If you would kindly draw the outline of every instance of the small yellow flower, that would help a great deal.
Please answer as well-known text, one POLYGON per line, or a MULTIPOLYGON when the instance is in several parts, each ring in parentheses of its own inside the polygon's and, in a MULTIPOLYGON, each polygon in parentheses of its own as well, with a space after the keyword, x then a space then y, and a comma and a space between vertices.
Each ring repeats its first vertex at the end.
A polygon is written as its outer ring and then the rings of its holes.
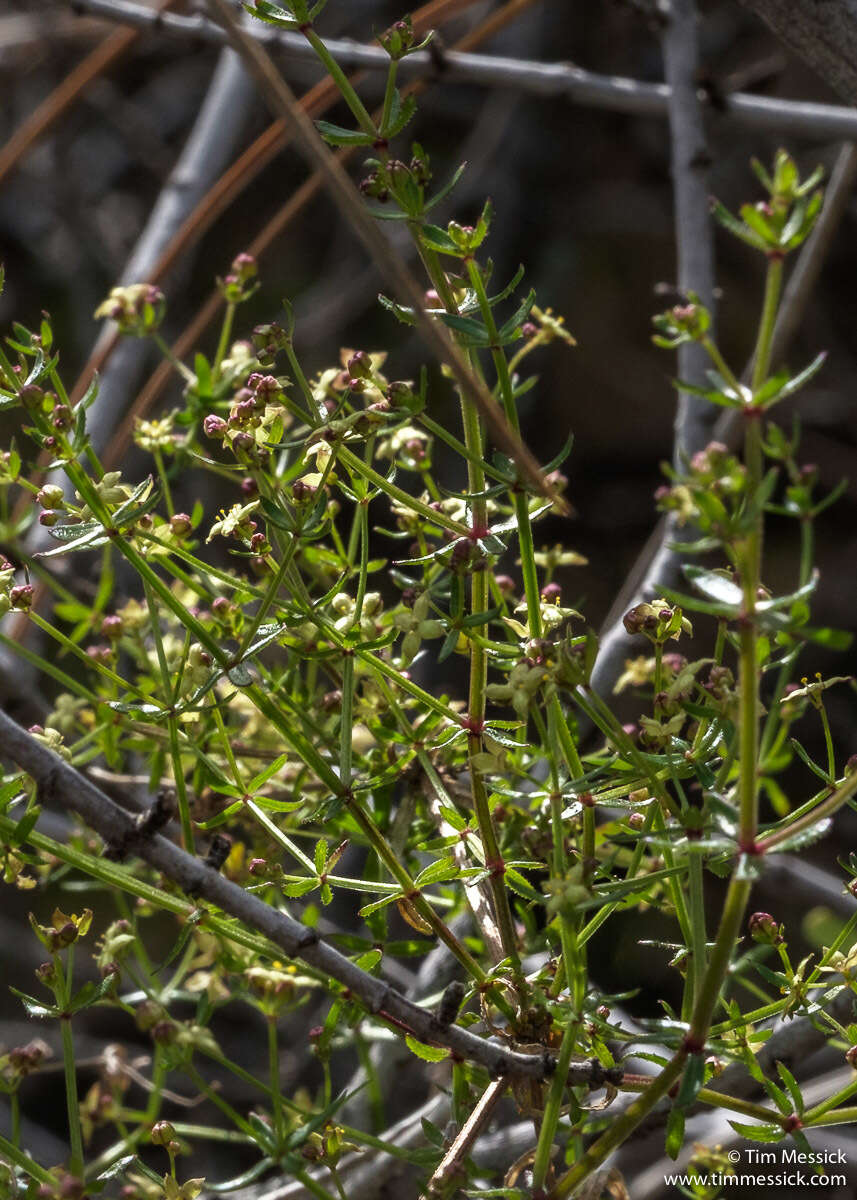
POLYGON ((137 419, 134 435, 134 442, 143 449, 151 453, 157 450, 172 452, 177 448, 181 439, 174 429, 175 412, 171 412, 163 417, 152 420, 137 419))
POLYGON ((109 318, 116 321, 122 333, 132 336, 143 337, 156 330, 163 319, 165 311, 165 297, 159 288, 147 282, 112 288, 108 297, 100 304, 93 315, 97 318, 109 318))
POLYGON ((614 694, 618 694, 630 687, 644 686, 651 681, 654 673, 655 659, 640 656, 634 659, 625 659, 625 669, 614 686, 614 694))
POLYGON ((163 1194, 164 1200, 196 1200, 202 1191, 205 1181, 204 1177, 191 1179, 180 1185, 171 1175, 165 1175, 163 1179, 163 1194))
POLYGON ((255 529, 255 524, 250 518, 250 514, 258 508, 258 500, 243 505, 237 504, 232 505, 228 512, 222 509, 220 515, 220 519, 213 524, 206 539, 206 543, 212 541, 215 536, 228 537, 232 536, 249 537, 255 529))

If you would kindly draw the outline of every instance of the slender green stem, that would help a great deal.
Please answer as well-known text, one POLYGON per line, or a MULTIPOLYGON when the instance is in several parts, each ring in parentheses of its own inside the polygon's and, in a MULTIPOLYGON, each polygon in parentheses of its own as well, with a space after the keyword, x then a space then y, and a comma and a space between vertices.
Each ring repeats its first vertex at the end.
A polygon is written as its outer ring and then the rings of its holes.
POLYGON ((571 1169, 561 1176, 554 1188, 548 1194, 548 1200, 566 1200, 595 1171, 614 1150, 621 1146, 654 1107, 670 1090, 681 1074, 686 1060, 686 1052, 681 1051, 667 1064, 656 1078, 645 1090, 582 1155, 571 1169))
POLYGON ((829 721, 823 701, 819 696, 819 711, 823 729, 827 758, 827 765, 828 775, 831 781, 835 779, 836 773, 836 761, 832 735, 829 721))
POLYGON ((244 657, 266 615, 274 602, 285 577, 291 566, 298 544, 297 539, 292 538, 289 543, 282 559, 270 579, 264 595, 253 618, 242 638, 240 647, 236 657, 239 661, 244 657))
POLYGON ((158 475, 163 490, 164 500, 167 510, 168 516, 172 517, 175 511, 168 478, 164 463, 163 454, 160 447, 156 446, 152 451, 155 462, 158 475))
POLYGON ((769 373, 773 338, 783 279, 783 256, 779 252, 769 256, 763 305, 753 363, 751 386, 754 393, 763 385, 769 373))
POLYGON ((302 28, 302 32, 324 66, 363 132, 374 137, 378 137, 378 130, 370 114, 363 104, 350 81, 325 45, 312 28, 312 26, 302 28))
POLYGON ((236 306, 234 302, 228 301, 225 307, 222 325, 213 364, 213 371, 215 378, 219 377, 222 363, 229 348, 236 306))
POLYGON ((73 695, 77 694, 93 705, 97 705, 102 702, 99 697, 82 683, 57 667, 53 663, 32 651, 18 641, 14 641, 0 632, 0 644, 58 682, 73 695))
MULTIPOLYGON (((482 273, 477 263, 471 259, 467 259, 468 276, 478 300, 481 315, 492 344, 491 354, 497 377, 497 384, 506 419, 515 432, 519 432, 519 421, 514 396, 514 389, 505 353, 499 343, 499 334, 486 290, 482 273)), ((521 563, 528 617, 528 627, 531 638, 540 638, 542 634, 542 625, 539 588, 534 553, 534 547, 527 492, 522 490, 516 490, 513 495, 517 523, 521 563)))
POLYGON ((739 877, 740 863, 730 882, 716 939, 709 955, 706 971, 695 999, 688 1040, 698 1046, 704 1045, 738 937, 752 886, 751 881, 739 877))
POLYGON ((337 1200, 336 1197, 305 1171, 294 1168, 294 1177, 301 1183, 304 1188, 319 1200, 337 1200))
POLYGON ((168 724, 171 757, 173 765, 173 779, 175 786, 179 819, 182 831, 182 842, 184 849, 191 853, 194 849, 194 836, 186 783, 178 738, 178 723, 174 717, 169 717, 168 724))
POLYGON ((362 617, 363 606, 368 583, 369 547, 369 524, 368 501, 363 500, 357 504, 356 523, 359 530, 361 559, 358 577, 358 585, 354 609, 354 623, 358 625, 362 617))
MULTIPOLYGON (((43 618, 37 613, 31 610, 29 614, 29 619, 72 655, 102 676, 115 684, 124 691, 130 692, 142 699, 148 699, 145 693, 101 662, 86 654, 84 650, 49 622, 43 618)), ((77 684, 72 690, 81 691, 81 685, 77 684)), ((97 698, 93 696, 93 700, 97 703, 97 698)))
POLYGON ((760 839, 757 845, 758 852, 764 853, 808 828, 831 816, 843 806, 857 791, 857 772, 853 772, 824 800, 799 819, 783 824, 773 832, 760 839))
POLYGON ((152 333, 153 340, 165 358, 175 370, 179 374, 186 384, 194 384, 196 381, 196 377, 192 371, 182 362, 176 357, 171 348, 159 332, 152 333))
POLYGON ((550 1165, 553 1147, 553 1141, 559 1121, 571 1057, 575 1047, 579 1031, 576 1022, 570 1021, 565 1028, 558 1056, 556 1069, 553 1076, 542 1116, 533 1166, 532 1190, 536 1193, 543 1188, 550 1165))
POLYGON ((741 395, 741 387, 739 381, 726 362, 715 343, 709 337, 705 336, 701 339, 701 344, 708 354, 717 370, 727 383, 737 395, 741 395))
POLYGON ((820 1118, 857 1093, 857 1080, 853 1080, 844 1087, 838 1090, 824 1101, 806 1111, 804 1117, 804 1123, 814 1123, 820 1118))
POLYGON ((398 65, 397 60, 391 59, 388 70, 381 116, 379 124, 379 130, 384 132, 389 126, 396 94, 396 81, 398 65))
POLYGON ((56 1179, 27 1154, 4 1136, 0 1133, 0 1155, 11 1163, 18 1167, 33 1179, 53 1190, 56 1184, 56 1179))
POLYGON ((357 456, 345 444, 339 443, 336 447, 336 455, 340 462, 375 486, 389 497, 436 526, 447 529, 459 536, 467 536, 469 530, 467 526, 448 517, 441 511, 437 511, 391 482, 357 456))
POLYGON ((268 1015, 266 1022, 267 1026, 270 1090, 274 1131, 278 1145, 282 1142, 284 1132, 282 1100, 280 1082, 280 1071, 277 1020, 274 1015, 268 1015))
POLYGON ((74 1045, 70 1016, 63 1016, 60 1020, 66 1096, 71 1152, 69 1162, 70 1173, 77 1178, 82 1178, 84 1167, 83 1143, 77 1083, 74 1045))
POLYGON ((705 974, 706 956, 706 934, 703 877, 703 867, 704 853, 691 845, 688 854, 688 874, 689 886, 688 903, 692 935, 690 971, 688 975, 694 1001, 701 993, 705 974))
POLYGON ((348 651, 343 659, 342 674, 340 732, 340 779, 343 787, 349 788, 352 775, 352 755, 353 721, 352 715, 354 694, 354 654, 348 651))

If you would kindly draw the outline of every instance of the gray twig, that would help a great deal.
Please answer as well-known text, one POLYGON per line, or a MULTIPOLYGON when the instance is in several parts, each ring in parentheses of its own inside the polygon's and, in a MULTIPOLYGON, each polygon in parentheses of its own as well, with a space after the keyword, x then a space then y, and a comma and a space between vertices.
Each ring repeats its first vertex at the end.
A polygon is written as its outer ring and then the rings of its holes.
POLYGON ((492 1081, 485 1090, 458 1134, 430 1178, 424 1193, 425 1197, 444 1195, 461 1167, 462 1162, 469 1154, 474 1144, 485 1126, 489 1122, 495 1108, 503 1096, 506 1086, 503 1081, 492 1081))
MULTIPOLYGON (((698 17, 694 0, 673 0, 669 19, 662 36, 665 77, 670 89, 669 123, 671 139, 671 161, 675 222, 678 288, 682 293, 695 292, 708 311, 713 313, 715 288, 713 241, 709 211, 710 157, 706 141, 703 113, 696 81, 698 69, 698 17)), ((700 398, 681 392, 677 407, 673 459, 675 467, 680 469, 684 460, 706 444, 710 433, 712 407, 700 398)), ((690 342, 678 348, 679 378, 697 385, 704 383, 708 356, 700 345, 690 342)))
MULTIPOLYGON (((546 63, 495 56, 448 51, 444 55, 444 83, 470 83, 487 87, 500 87, 546 97, 561 97, 582 106, 641 115, 669 116, 670 90, 668 84, 653 84, 619 76, 599 74, 566 62, 546 63)), ((761 131, 822 140, 849 140, 857 137, 857 111, 850 107, 765 97, 746 93, 734 93, 723 99, 722 117, 761 131)), ((91 13, 133 26, 187 39, 221 45, 226 41, 222 28, 203 16, 159 15, 137 0, 71 0, 78 11, 91 13)), ((386 71, 389 60, 381 48, 362 45, 347 39, 326 39, 326 44, 342 66, 386 71)), ((279 55, 303 61, 315 56, 303 37, 256 23, 250 31, 256 40, 266 44, 279 55)), ((432 56, 422 51, 401 61, 400 72, 402 79, 432 75, 436 69, 432 56)), ((781 6, 788 10, 792 0, 782 0, 781 6)), ((705 93, 700 100, 709 107, 705 93)), ((857 73, 857 56, 853 68, 857 73)))
MULTIPOLYGON (((199 116, 179 158, 122 272, 120 284, 145 282, 161 254, 185 219, 228 165, 256 99, 252 82, 235 52, 227 48, 221 54, 199 116)), ((103 451, 134 396, 150 351, 149 342, 126 337, 117 345, 100 379, 98 394, 89 411, 87 425, 96 453, 103 451)), ((51 543, 46 529, 35 523, 27 540, 27 552, 34 553, 51 543)), ((110 325, 105 325, 96 344, 96 349, 112 336, 110 325)))
MULTIPOLYGON (((237 54, 227 47, 221 54, 199 115, 183 149, 122 272, 120 283, 124 285, 146 281, 157 261, 184 221, 228 165, 245 128, 247 120, 257 102, 254 85, 237 54)), ((121 341, 112 355, 100 380, 99 393, 91 408, 88 423, 94 447, 98 453, 105 447, 134 394, 149 349, 148 342, 127 338, 121 341)), ((111 328, 107 324, 98 341, 111 337, 111 328)))
MULTIPOLYGON (((709 155, 706 143, 702 106, 696 82, 698 63, 698 18, 694 0, 673 0, 662 38, 665 75, 670 91, 669 115, 679 290, 696 293, 710 313, 714 308, 714 266, 713 243, 709 212, 709 155)), ((688 393, 680 393, 674 428, 673 462, 677 470, 709 441, 713 420, 711 406, 688 393)), ((677 561, 668 544, 674 529, 674 521, 666 518, 659 527, 657 543, 647 545, 644 569, 633 577, 633 596, 641 599, 676 581, 677 561)), ((592 680, 593 688, 602 693, 609 691, 619 674, 628 651, 628 637, 621 620, 627 605, 624 593, 608 618, 592 680)), ((678 349, 679 377, 697 386, 705 382, 706 353, 700 345, 691 342, 678 349)))
POLYGON ((850 103, 857 103, 857 2, 853 0, 788 0, 742 0, 743 4, 762 18, 793 51, 812 66, 817 72, 839 95, 850 103))
MULTIPOLYGON (((445 1047, 460 1057, 479 1063, 494 1074, 520 1078, 543 1079, 555 1069, 556 1061, 551 1054, 533 1055, 508 1049, 453 1025, 443 1025, 434 1015, 401 996, 390 985, 366 973, 326 943, 314 931, 225 878, 160 835, 134 840, 134 853, 173 881, 187 894, 207 900, 273 942, 290 957, 299 958, 345 986, 372 1014, 379 1014, 409 1029, 421 1040, 445 1047)), ((94 784, 0 711, 0 740, 4 757, 15 762, 34 779, 46 798, 55 797, 66 808, 75 812, 109 844, 130 840, 137 832, 134 819, 94 784)), ((570 1086, 604 1084, 604 1069, 595 1061, 571 1064, 568 1080, 570 1086)))
MULTIPOLYGON (((222 51, 203 105, 185 145, 122 272, 120 283, 146 282, 156 262, 180 226, 229 163, 256 100, 255 89, 237 54, 229 48, 222 51)), ((88 414, 87 427, 96 452, 102 453, 131 403, 145 369, 150 347, 147 341, 125 337, 115 348, 99 381, 99 391, 88 414)), ((26 541, 27 552, 33 555, 52 543, 45 527, 34 523, 26 541)), ((21 670, 27 670, 6 649, 0 650, 0 666, 5 677, 19 678, 21 670)), ((111 337, 111 327, 105 325, 96 344, 96 350, 111 337)))

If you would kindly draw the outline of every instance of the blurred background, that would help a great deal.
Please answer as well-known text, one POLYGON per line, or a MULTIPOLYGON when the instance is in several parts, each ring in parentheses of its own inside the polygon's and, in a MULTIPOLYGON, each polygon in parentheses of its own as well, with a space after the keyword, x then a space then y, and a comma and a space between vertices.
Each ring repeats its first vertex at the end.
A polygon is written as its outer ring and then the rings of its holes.
MULTIPOLYGON (((466 159, 468 171, 441 216, 472 222, 488 194, 496 207, 489 248, 501 284, 523 263, 539 304, 563 315, 578 344, 573 351, 558 343, 538 356, 539 385, 522 401, 522 432, 540 461, 548 461, 572 432, 575 446, 565 467, 575 518, 553 518, 538 528, 545 543, 562 541, 588 557, 589 565, 562 575, 565 598, 598 627, 656 520, 652 496, 671 453, 675 358, 650 344, 651 316, 672 300, 663 291, 676 280, 669 132, 665 117, 609 112, 517 89, 458 83, 436 70, 408 133, 429 152, 439 181, 466 159)), ((8 280, 0 304, 0 325, 37 325, 43 309, 50 312, 68 383, 88 364, 101 329, 92 311, 126 272, 166 185, 175 201, 208 174, 213 182, 271 121, 250 80, 203 38, 152 28, 138 33, 14 163, 0 158, 0 252, 8 280), (228 103, 214 114, 223 136, 209 139, 190 165, 181 158, 219 73, 229 83, 228 103)), ((797 367, 827 349, 825 369, 779 418, 802 421, 802 461, 817 464, 823 492, 850 476, 846 493, 818 524, 819 586, 812 623, 855 630, 854 582, 857 571, 857 363, 855 277, 857 270, 857 199, 850 200, 788 361, 797 367)), ((298 350, 309 373, 338 362, 340 347, 389 350, 392 378, 414 378, 422 360, 422 347, 375 302, 382 283, 328 200, 319 191, 259 256, 262 288, 239 313, 236 335, 279 315, 284 295, 295 308, 298 350)), ((604 0, 574 6, 547 0, 531 4, 477 47, 479 52, 539 62, 569 62, 598 73, 654 83, 664 79, 656 4, 643 0, 604 0)), ((0 146, 120 27, 51 0, 5 0, 0 18, 0 69, 4 82, 0 146)), ((160 282, 170 302, 164 335, 177 338, 209 296, 214 280, 301 188, 309 173, 294 146, 278 153, 200 238, 189 243, 160 282)), ((737 89, 770 96, 838 103, 823 83, 735 0, 700 2, 701 84, 715 100, 737 89)), ((712 191, 731 209, 761 197, 749 158, 769 162, 781 144, 796 157, 802 173, 835 163, 840 143, 748 129, 717 102, 707 108, 712 191)), ((716 234, 720 348, 738 373, 751 353, 760 306, 763 260, 747 247, 716 234)), ((323 35, 368 41, 406 10, 381 0, 331 0, 319 26, 323 35)), ((138 345, 108 377, 98 436, 112 434, 159 361, 138 345)), ((599 983, 609 990, 637 985, 653 963, 636 945, 642 934, 629 919, 625 941, 599 949, 599 983)), ((779 885, 779 918, 803 922, 807 948, 818 945, 824 913, 850 911, 851 898, 796 892, 792 911, 779 885)), ((767 544, 766 583, 789 591, 798 567, 794 524, 773 522, 767 544)), ((446 4, 440 44, 451 48, 503 8, 494 2, 446 4)), ((856 750, 854 692, 843 687, 829 694, 834 738, 845 757, 856 750)), ((279 56, 285 76, 300 95, 322 78, 321 71, 306 61, 279 56)), ((676 983, 665 963, 662 976, 649 976, 634 1007, 646 1015, 676 983)), ((854 653, 833 660, 812 650, 804 669, 845 674, 853 669, 854 653)), ((457 429, 456 408, 445 384, 434 391, 437 416, 457 429)), ((836 828, 843 854, 853 845, 857 821, 846 811, 836 828)), ((358 89, 368 103, 380 101, 383 76, 369 73, 358 89)), ((168 410, 180 396, 180 384, 171 379, 152 411, 168 410)), ((214 321, 197 342, 211 352, 219 329, 214 321)), ((191 17, 202 5, 176 2, 170 11, 191 17)), ((134 451, 117 463, 134 475, 134 451)), ((343 110, 332 108, 327 118, 347 124, 343 110)), ((48 1118, 62 1137, 62 1112, 48 1118)), ((0 1012, 13 1018, 6 997, 0 996, 0 1012)), ((808 787, 805 773, 795 775, 795 787, 808 787)))

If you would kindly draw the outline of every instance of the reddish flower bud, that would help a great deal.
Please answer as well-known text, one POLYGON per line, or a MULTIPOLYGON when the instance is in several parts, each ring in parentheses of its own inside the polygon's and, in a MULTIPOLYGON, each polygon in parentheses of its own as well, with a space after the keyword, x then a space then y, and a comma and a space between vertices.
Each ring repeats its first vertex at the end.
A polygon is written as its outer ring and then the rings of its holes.
POLYGON ((222 438, 225 434, 228 428, 227 423, 222 417, 214 414, 208 414, 203 421, 203 429, 207 437, 216 438, 222 438))
POLYGON ((748 929, 753 940, 762 944, 774 945, 782 942, 783 940, 780 928, 774 918, 768 913, 758 912, 751 915, 748 921, 748 929))
POLYGON ((28 584, 13 586, 9 593, 9 597, 12 607, 21 611, 27 611, 32 605, 34 593, 34 587, 28 584))
POLYGON ((190 533, 192 529, 191 519, 189 515, 183 512, 174 514, 169 521, 172 532, 178 537, 183 537, 190 533))

